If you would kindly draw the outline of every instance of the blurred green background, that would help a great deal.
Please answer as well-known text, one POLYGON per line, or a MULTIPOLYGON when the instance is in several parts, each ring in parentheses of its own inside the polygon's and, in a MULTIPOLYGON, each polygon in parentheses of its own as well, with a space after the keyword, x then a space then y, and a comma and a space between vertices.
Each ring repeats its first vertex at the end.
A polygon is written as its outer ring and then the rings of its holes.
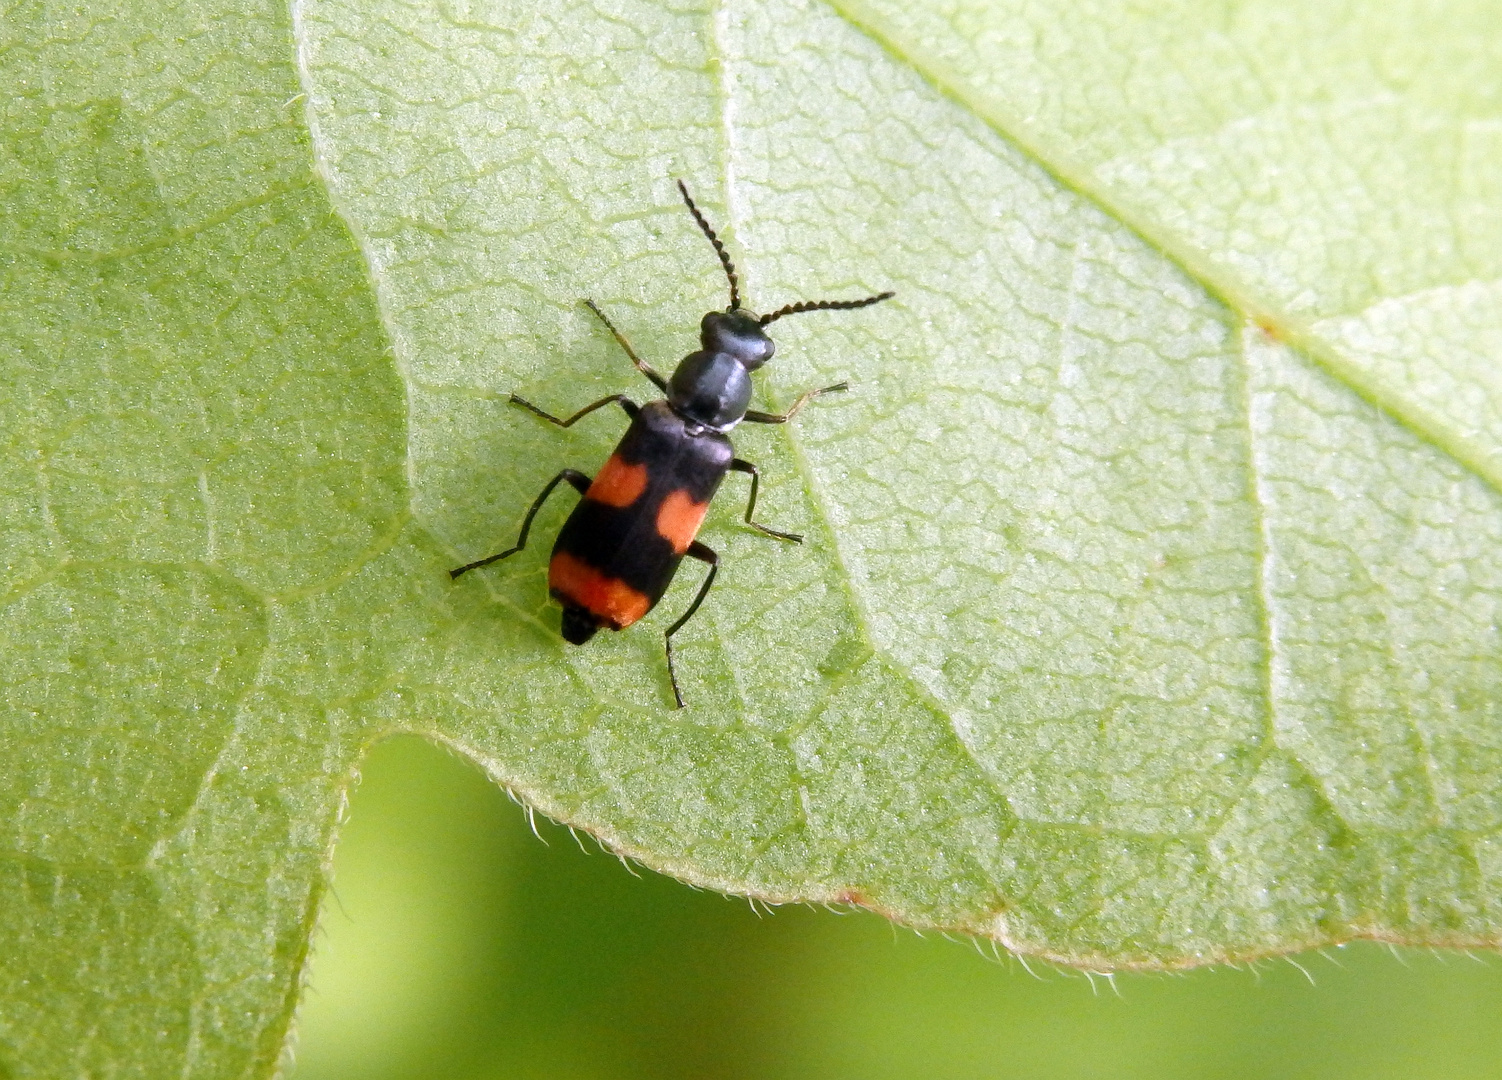
POLYGON ((419 738, 383 742, 368 757, 336 852, 335 888, 325 906, 300 1021, 294 1080, 724 1078, 862 1078, 1062 1078, 1081 1077, 1502 1078, 1502 963, 1495 958, 1354 946, 1243 968, 1097 979, 980 955, 971 943, 914 935, 873 916, 788 907, 770 913, 636 869, 539 818, 534 838, 523 811, 467 762, 419 738))

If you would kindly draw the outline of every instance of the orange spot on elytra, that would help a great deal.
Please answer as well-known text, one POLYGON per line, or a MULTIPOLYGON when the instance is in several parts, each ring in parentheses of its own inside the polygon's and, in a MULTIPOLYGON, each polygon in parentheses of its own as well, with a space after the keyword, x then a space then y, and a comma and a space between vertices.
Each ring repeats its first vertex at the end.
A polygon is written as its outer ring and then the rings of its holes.
POLYGON ((632 465, 621 460, 618 455, 612 455, 600 470, 586 493, 585 498, 619 508, 627 507, 638 499, 645 490, 648 482, 648 470, 646 465, 640 464, 632 465))
POLYGON ((684 490, 674 490, 663 500, 658 512, 656 523, 657 530, 672 546, 676 553, 683 554, 693 541, 707 511, 708 502, 694 502, 684 490))
POLYGON ((557 552, 552 557, 549 569, 549 585, 552 593, 607 621, 615 629, 620 629, 640 619, 652 607, 649 598, 617 578, 611 577, 566 552, 557 552))

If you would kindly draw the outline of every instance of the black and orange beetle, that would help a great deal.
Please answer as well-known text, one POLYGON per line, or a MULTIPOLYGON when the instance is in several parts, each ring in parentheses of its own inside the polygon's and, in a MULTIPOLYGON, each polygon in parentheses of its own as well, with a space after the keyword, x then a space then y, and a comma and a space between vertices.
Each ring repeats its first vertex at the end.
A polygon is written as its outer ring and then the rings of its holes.
POLYGON ((756 466, 735 456, 727 433, 741 422, 783 424, 817 395, 848 389, 845 382, 802 394, 784 414, 771 414, 747 409, 753 393, 750 374, 772 358, 776 347, 764 328, 781 317, 806 311, 861 308, 893 297, 890 291, 857 300, 794 303, 759 317, 741 308, 736 272, 725 248, 679 180, 678 187, 693 218, 714 247, 729 282, 730 304, 724 312, 710 312, 700 321, 701 350, 686 356, 667 380, 646 363, 593 301, 585 301, 641 372, 668 396, 640 407, 624 395, 610 395, 561 420, 513 394, 510 401, 565 429, 595 410, 616 402, 632 420, 627 433, 593 480, 577 470, 563 469, 546 485, 526 513, 514 547, 449 571, 453 578, 524 550, 534 517, 559 483, 566 481, 584 496, 557 536, 549 567, 550 594, 563 606, 561 636, 575 645, 586 643, 602 626, 617 631, 643 618, 664 595, 685 555, 707 563, 710 568, 691 606, 665 633, 668 667, 677 707, 684 705, 673 665, 671 637, 697 612, 717 574, 719 557, 695 537, 711 500, 728 470, 750 474, 751 488, 744 520, 762 535, 799 544, 802 536, 771 529, 752 520, 760 482, 756 466))

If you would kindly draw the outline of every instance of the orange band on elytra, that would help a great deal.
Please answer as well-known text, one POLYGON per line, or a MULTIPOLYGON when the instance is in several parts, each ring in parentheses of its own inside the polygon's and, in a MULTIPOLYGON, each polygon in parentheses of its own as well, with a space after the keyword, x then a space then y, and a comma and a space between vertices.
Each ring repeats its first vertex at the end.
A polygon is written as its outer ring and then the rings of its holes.
POLYGON ((628 464, 613 454, 601 468, 585 495, 586 499, 619 508, 629 506, 639 498, 646 489, 648 481, 648 467, 643 464, 628 464))
POLYGON ((640 619, 652 607, 649 598, 617 578, 611 577, 566 552, 556 552, 552 557, 549 568, 550 590, 572 603, 609 622, 614 629, 620 629, 640 619))
POLYGON ((672 492, 664 498, 659 508, 656 523, 657 530, 672 546, 676 553, 683 554, 693 541, 707 512, 708 502, 694 502, 685 491, 680 489, 672 492))

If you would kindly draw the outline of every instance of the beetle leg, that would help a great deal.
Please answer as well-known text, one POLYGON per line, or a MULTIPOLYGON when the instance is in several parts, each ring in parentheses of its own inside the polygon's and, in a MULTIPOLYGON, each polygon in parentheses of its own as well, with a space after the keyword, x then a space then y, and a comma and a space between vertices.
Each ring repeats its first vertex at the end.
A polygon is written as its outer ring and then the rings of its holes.
POLYGON ((506 550, 449 571, 452 580, 465 573, 508 557, 524 549, 533 520, 548 497, 561 481, 567 480, 582 496, 588 491, 592 480, 584 474, 574 469, 564 469, 551 479, 530 507, 523 521, 516 545, 506 550))
POLYGON ((679 688, 673 661, 672 636, 678 630, 696 613, 715 579, 719 566, 719 557, 710 547, 695 540, 685 552, 686 555, 709 564, 709 571, 690 607, 665 633, 665 645, 669 672, 677 708, 683 708, 685 704, 679 688))
POLYGON ((749 410, 745 414, 743 418, 747 422, 770 424, 779 424, 787 422, 811 400, 824 394, 849 390, 849 383, 843 381, 834 385, 806 392, 800 396, 785 413, 775 414, 749 410))
POLYGON ((666 379, 638 356, 628 341, 592 299, 585 298, 584 302, 604 324, 631 360, 634 366, 663 392, 667 393, 668 385, 666 379))
POLYGON ((611 403, 618 403, 630 418, 634 419, 639 411, 639 407, 623 394, 611 395, 601 399, 579 410, 565 419, 561 419, 546 412, 514 393, 509 398, 511 403, 518 405, 560 427, 567 428, 588 414, 611 403))
POLYGON ((753 520, 753 516, 759 489, 759 472, 753 464, 742 459, 734 458, 729 466, 730 470, 746 473, 751 476, 751 490, 744 518, 746 523, 761 533, 774 538, 800 544, 804 538, 799 534, 778 531, 762 525, 753 520))

